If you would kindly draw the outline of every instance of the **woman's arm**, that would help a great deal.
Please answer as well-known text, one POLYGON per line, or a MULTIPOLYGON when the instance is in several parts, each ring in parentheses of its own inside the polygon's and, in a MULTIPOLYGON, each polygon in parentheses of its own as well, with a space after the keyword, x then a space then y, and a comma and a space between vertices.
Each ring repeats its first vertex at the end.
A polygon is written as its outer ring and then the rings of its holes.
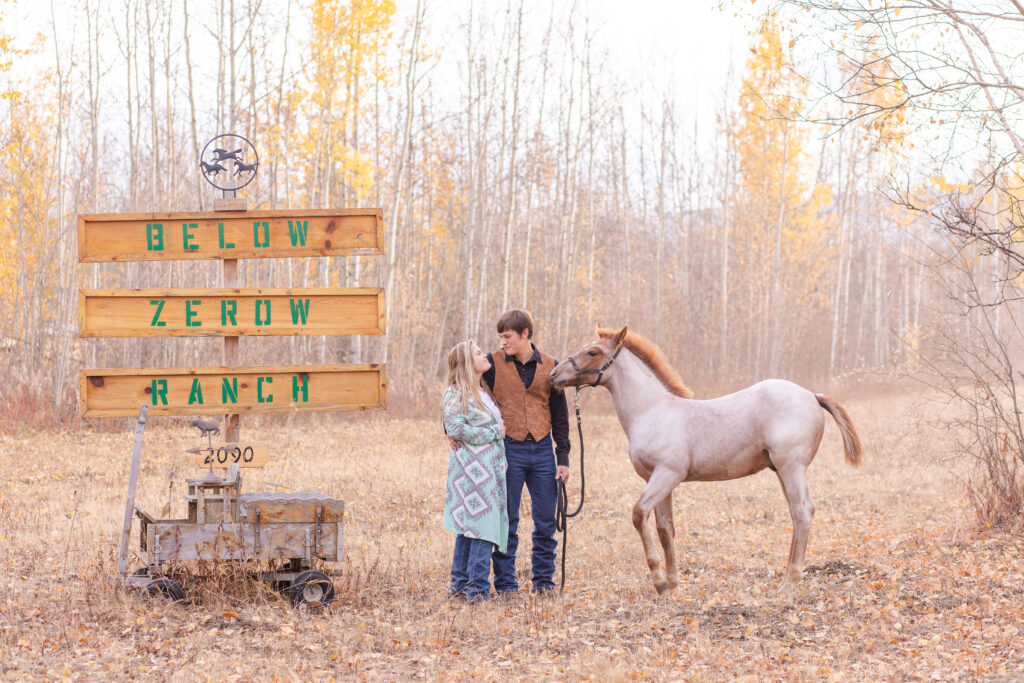
POLYGON ((448 436, 456 440, 475 445, 483 445, 501 439, 501 425, 497 422, 492 420, 484 425, 474 425, 470 424, 467 413, 463 412, 458 397, 447 395, 443 403, 444 423, 448 436))

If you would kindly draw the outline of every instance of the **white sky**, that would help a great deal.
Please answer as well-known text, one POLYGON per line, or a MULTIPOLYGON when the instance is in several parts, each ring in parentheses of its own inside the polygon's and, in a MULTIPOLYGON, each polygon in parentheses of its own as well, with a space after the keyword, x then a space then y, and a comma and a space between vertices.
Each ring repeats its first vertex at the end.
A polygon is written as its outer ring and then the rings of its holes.
POLYGON ((609 48, 620 54, 625 62, 639 68, 649 67, 663 71, 666 77, 675 76, 682 89, 693 91, 694 95, 712 96, 718 94, 725 79, 731 62, 737 72, 742 71, 748 38, 742 19, 735 17, 731 11, 715 9, 719 3, 705 0, 586 0, 585 5, 592 6, 596 16, 607 19, 604 36, 609 48))
MULTIPOLYGON (((702 119, 711 117, 716 106, 720 104, 730 65, 740 74, 746 58, 748 36, 744 21, 729 9, 717 9, 722 0, 576 0, 576 16, 590 18, 595 35, 595 46, 608 52, 611 69, 624 78, 631 77, 639 84, 660 85, 671 80, 681 99, 680 113, 687 119, 698 110, 702 119)), ((504 13, 506 0, 426 0, 433 41, 459 31, 472 3, 477 16, 484 11, 504 13)), ((535 22, 525 33, 540 36, 545 28, 551 2, 558 2, 566 8, 574 6, 572 0, 526 0, 526 20, 535 22)), ((397 0, 400 27, 413 12, 417 0, 397 0)))
MULTIPOLYGON (((596 31, 596 43, 608 51, 614 70, 624 76, 635 74, 638 81, 659 82, 672 78, 677 89, 695 107, 704 102, 711 108, 719 101, 730 64, 740 71, 745 58, 747 34, 742 21, 729 9, 716 9, 722 0, 576 0, 576 16, 589 16, 596 31)), ((56 17, 60 38, 67 41, 77 30, 68 23, 72 8, 80 9, 80 3, 70 0, 0 0, 0 14, 4 15, 2 33, 12 36, 15 47, 26 48, 33 43, 37 35, 43 34, 48 43, 52 38, 51 15, 56 17)), ((471 0, 425 0, 430 16, 431 36, 435 41, 459 29, 458 22, 467 15, 471 0)), ((189 0, 193 19, 194 51, 198 51, 208 37, 198 20, 204 12, 210 12, 219 0, 189 0)), ((548 2, 559 2, 569 8, 571 0, 527 0, 527 16, 539 22, 546 21, 548 2)), ((397 0, 396 32, 414 10, 416 0, 397 0)), ((505 12, 505 0, 475 0, 474 12, 505 12)), ((41 55, 23 61, 53 63, 52 45, 47 44, 41 55)), ((123 11, 121 1, 99 0, 115 15, 123 11)), ((118 50, 114 35, 110 34, 107 46, 114 60, 118 50)), ((298 7, 293 6, 293 13, 304 14, 308 1, 298 0, 298 7)), ((281 0, 263 0, 276 4, 281 0)), ((84 32, 84 25, 77 32, 84 32)))

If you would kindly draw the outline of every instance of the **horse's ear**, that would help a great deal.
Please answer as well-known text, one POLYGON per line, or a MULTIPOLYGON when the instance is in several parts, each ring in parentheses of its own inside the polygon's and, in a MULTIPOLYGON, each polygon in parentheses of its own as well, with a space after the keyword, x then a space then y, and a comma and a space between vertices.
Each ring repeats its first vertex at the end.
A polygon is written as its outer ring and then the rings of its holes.
POLYGON ((615 336, 613 342, 616 348, 620 346, 624 341, 626 337, 628 330, 628 326, 624 326, 615 336))

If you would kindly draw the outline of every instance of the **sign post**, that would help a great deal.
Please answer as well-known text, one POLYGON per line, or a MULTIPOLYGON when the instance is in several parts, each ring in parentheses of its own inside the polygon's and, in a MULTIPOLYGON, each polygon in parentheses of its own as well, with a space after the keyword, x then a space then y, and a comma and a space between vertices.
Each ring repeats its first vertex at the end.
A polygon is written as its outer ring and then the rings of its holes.
MULTIPOLYGON (((237 354, 239 343, 239 336, 224 336, 223 341, 223 365, 227 367, 234 367, 237 363, 237 354)), ((237 259, 224 259, 222 265, 222 287, 229 289, 237 288, 237 259)), ((240 415, 235 413, 225 415, 225 438, 228 443, 238 443, 240 439, 240 415)))
MULTIPOLYGON (((251 182, 258 171, 259 161, 254 146, 245 138, 231 134, 217 136, 206 143, 200 161, 204 178, 214 186, 223 191, 221 201, 215 201, 214 211, 246 210, 245 201, 237 202, 237 190, 251 182), (234 168, 236 178, 242 170, 248 170, 248 178, 243 182, 232 182, 232 175, 228 175, 228 186, 219 185, 211 177, 216 178, 225 166, 234 168), (212 145, 219 145, 212 150, 212 157, 209 164, 203 160, 212 145), (244 157, 249 157, 252 161, 248 164, 244 157), (241 146, 232 150, 236 144, 241 146)), ((233 289, 237 287, 237 258, 225 258, 222 263, 222 288, 233 289)), ((223 341, 223 366, 234 367, 236 363, 239 340, 238 336, 224 336, 223 341)), ((236 412, 225 415, 225 437, 228 443, 238 443, 240 435, 240 417, 236 412)), ((183 234, 188 229, 183 225, 183 234)), ((259 231, 254 230, 254 236, 259 231)), ((187 246, 183 240, 183 247, 187 246)))
POLYGON ((204 178, 223 193, 211 212, 78 215, 79 259, 82 263, 195 259, 221 260, 220 287, 183 289, 82 289, 79 301, 80 337, 223 336, 221 364, 215 367, 84 369, 81 374, 80 406, 83 417, 130 416, 146 403, 149 415, 225 415, 225 454, 237 452, 244 462, 266 462, 266 447, 246 449, 240 442, 240 415, 250 413, 383 409, 386 402, 386 380, 382 364, 239 367, 239 341, 241 336, 386 334, 384 291, 379 288, 242 288, 239 283, 238 260, 248 258, 320 257, 353 254, 382 254, 383 219, 381 209, 250 211, 235 193, 254 179, 260 165, 253 146, 241 136, 221 135, 208 142, 199 161, 204 178))

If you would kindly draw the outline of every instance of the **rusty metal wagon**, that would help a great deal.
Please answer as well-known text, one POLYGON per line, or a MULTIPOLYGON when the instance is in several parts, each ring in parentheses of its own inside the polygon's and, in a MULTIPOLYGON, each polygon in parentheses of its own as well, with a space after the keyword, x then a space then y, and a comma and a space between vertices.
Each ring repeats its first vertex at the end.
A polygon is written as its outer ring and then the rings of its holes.
POLYGON ((204 477, 186 479, 187 516, 180 519, 157 519, 134 501, 140 463, 142 439, 148 406, 143 404, 138 420, 130 472, 118 567, 122 582, 153 595, 161 595, 173 601, 185 600, 181 584, 163 572, 166 564, 197 560, 249 563, 261 561, 272 568, 252 574, 285 589, 294 606, 320 607, 334 601, 335 589, 329 574, 313 568, 323 562, 337 562, 343 558, 343 533, 344 501, 316 492, 288 492, 242 493, 241 466, 262 466, 252 447, 231 444, 214 448, 209 437, 216 423, 194 420, 207 437, 207 445, 188 450, 210 467, 204 477), (139 520, 139 552, 145 566, 129 574, 127 556, 134 516, 139 520), (213 467, 225 467, 224 476, 214 473, 213 467))

